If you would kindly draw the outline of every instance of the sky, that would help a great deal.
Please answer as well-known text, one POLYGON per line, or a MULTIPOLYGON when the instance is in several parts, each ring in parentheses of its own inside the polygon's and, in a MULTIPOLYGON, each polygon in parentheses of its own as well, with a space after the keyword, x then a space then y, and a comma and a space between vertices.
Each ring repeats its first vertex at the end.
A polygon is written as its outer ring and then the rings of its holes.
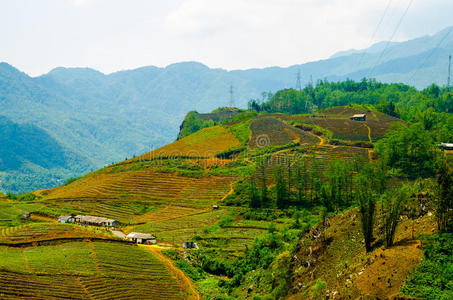
POLYGON ((452 24, 453 0, 164 0, 0 0, 0 59, 33 76, 44 74, 56 67, 90 67, 105 73, 151 65, 162 67, 181 61, 199 61, 213 68, 234 69, 259 68, 273 66, 286 66, 324 59, 341 50, 368 48, 372 43, 384 40, 401 41, 435 33, 452 24))

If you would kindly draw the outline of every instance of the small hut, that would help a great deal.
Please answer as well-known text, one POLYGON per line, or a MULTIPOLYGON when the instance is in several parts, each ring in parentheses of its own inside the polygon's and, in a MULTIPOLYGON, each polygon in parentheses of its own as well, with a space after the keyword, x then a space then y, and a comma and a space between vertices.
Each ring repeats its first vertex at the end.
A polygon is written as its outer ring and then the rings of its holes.
POLYGON ((136 243, 143 244, 156 244, 156 239, 153 235, 144 233, 134 232, 130 232, 125 238, 136 243))
POLYGON ((366 121, 366 114, 355 114, 349 118, 351 119, 349 120, 360 121, 366 121))

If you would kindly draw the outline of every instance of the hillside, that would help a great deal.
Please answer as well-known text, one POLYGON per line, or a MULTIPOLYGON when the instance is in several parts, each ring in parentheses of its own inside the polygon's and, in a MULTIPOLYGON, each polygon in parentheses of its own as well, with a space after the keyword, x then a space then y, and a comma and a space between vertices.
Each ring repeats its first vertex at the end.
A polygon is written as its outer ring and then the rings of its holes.
MULTIPOLYGON (((375 238, 371 251, 365 252, 358 202, 364 191, 382 189, 389 190, 379 196, 381 203, 388 197, 406 192, 404 185, 408 180, 381 169, 377 154, 397 134, 391 128, 405 122, 376 110, 370 106, 350 105, 323 109, 313 114, 257 113, 244 112, 216 120, 211 124, 158 149, 103 168, 64 185, 19 196, 0 196, 0 251, 5 259, 0 262, 0 296, 31 298, 66 297, 81 298, 136 297, 150 299, 163 298, 176 299, 221 298, 252 299, 350 297, 386 298, 401 293, 403 285, 411 294, 422 289, 419 277, 411 277, 417 265, 427 263, 423 251, 429 251, 427 237, 436 234, 435 208, 432 195, 435 182, 430 178, 413 183, 404 201, 415 204, 416 209, 402 212, 392 246, 384 246, 382 231, 386 209, 378 203, 374 226, 375 238), (115 219, 121 223, 114 229, 123 233, 138 232, 153 234, 158 239, 155 246, 132 246, 111 231, 98 227, 56 223, 57 216, 73 214, 93 215, 115 219), (190 241, 197 242, 198 250, 181 248, 181 244, 190 241), (366 114, 366 121, 349 120, 353 114, 366 114), (419 200, 428 208, 418 214, 419 200)), ((430 137, 426 133, 421 137, 426 140, 430 137)))
MULTIPOLYGON (((296 74, 300 70, 302 85, 321 80, 337 81, 348 79, 359 80, 364 77, 375 78, 382 82, 403 82, 421 89, 434 82, 442 86, 446 83, 446 67, 448 56, 453 50, 451 27, 438 33, 405 42, 387 44, 382 42, 363 50, 346 52, 324 60, 291 66, 286 68, 274 67, 261 69, 235 70, 212 69, 202 64, 194 62, 176 63, 160 69, 152 66, 106 74, 87 68, 57 68, 44 75, 33 78, 5 63, 0 63, 0 113, 16 123, 29 123, 41 128, 66 149, 86 159, 85 164, 98 168, 170 143, 176 139, 179 125, 188 111, 207 112, 229 103, 229 86, 233 83, 235 105, 244 108, 249 99, 265 99, 264 91, 273 93, 284 88, 295 86, 296 74)), ((16 191, 29 191, 30 187, 43 188, 47 186, 37 182, 17 186, 16 191)), ((30 173, 49 173, 59 181, 68 178, 52 170, 44 169, 30 173)), ((3 190, 14 189, 9 186, 1 186, 3 190)), ((78 172, 70 172, 73 177, 78 172)), ((336 103, 343 106, 348 103, 336 103)), ((86 167, 85 172, 92 169, 86 167)))
MULTIPOLYGON (((87 297, 100 298, 120 292, 125 297, 134 297, 139 294, 146 298, 160 297, 177 298, 184 292, 190 299, 192 293, 186 282, 170 268, 158 248, 143 249, 120 243, 120 239, 103 230, 83 229, 78 226, 50 222, 62 214, 87 214, 112 218, 121 222, 119 229, 126 234, 133 231, 154 234, 161 245, 179 245, 187 241, 196 241, 202 252, 185 251, 174 248, 163 248, 163 253, 194 282, 200 295, 219 297, 229 294, 237 298, 251 298, 255 292, 249 294, 244 287, 255 277, 248 273, 241 280, 238 289, 233 283, 235 277, 225 267, 237 258, 247 257, 261 239, 266 240, 270 232, 288 235, 280 238, 291 243, 319 221, 318 208, 296 212, 292 209, 267 209, 254 211, 248 208, 247 191, 244 186, 257 161, 265 157, 268 162, 264 172, 270 185, 276 184, 273 167, 306 158, 319 172, 328 170, 337 159, 352 162, 360 156, 362 161, 374 160, 373 150, 369 146, 369 136, 375 141, 398 120, 381 113, 353 107, 340 107, 325 110, 316 115, 289 115, 279 113, 247 116, 243 119, 201 129, 195 133, 154 151, 93 172, 64 186, 36 192, 24 199, 1 198, 2 212, 0 219, 1 240, 8 245, 21 242, 24 248, 37 242, 39 247, 27 248, 27 256, 20 256, 15 248, 0 246, 6 260, 0 264, 0 294, 7 296, 52 297, 65 295, 69 289, 74 297, 87 297), (370 117, 366 122, 350 121, 347 117, 355 113, 365 113, 370 117), (344 129, 333 124, 344 123, 354 129, 348 135, 340 134, 344 129), (61 282, 64 278, 72 278, 59 288, 51 290, 45 287, 61 282), (32 281, 36 289, 25 289, 22 284, 32 281), (25 219, 19 216, 25 212, 32 212, 31 218, 25 219), (216 257, 218 266, 204 264, 216 257), (221 285, 231 285, 231 293, 221 285), (64 253, 65 261, 61 262, 62 257, 54 253, 64 253), (133 257, 142 257, 139 264, 133 257), (369 135, 360 129, 365 126, 369 135), (213 205, 220 205, 220 209, 213 209, 213 205)), ((344 226, 350 226, 350 218, 339 217, 331 221, 331 230, 340 230, 334 222, 346 222, 344 226)), ((292 174, 297 174, 297 163, 291 163, 292 174)), ((258 293, 271 292, 267 284, 258 293)), ((421 252, 417 252, 413 265, 421 258, 421 252)), ((354 253, 343 253, 342 261, 354 253)), ((338 238, 334 235, 333 247, 338 238)))

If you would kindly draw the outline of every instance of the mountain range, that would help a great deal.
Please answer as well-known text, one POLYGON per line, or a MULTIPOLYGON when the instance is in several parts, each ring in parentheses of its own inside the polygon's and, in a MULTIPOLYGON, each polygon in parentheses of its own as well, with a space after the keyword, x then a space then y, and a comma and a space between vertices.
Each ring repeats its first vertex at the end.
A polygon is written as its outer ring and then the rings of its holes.
POLYGON ((319 80, 339 81, 347 78, 358 80, 364 77, 373 77, 382 82, 400 82, 422 88, 434 83, 444 86, 447 80, 448 55, 453 52, 453 27, 449 27, 437 33, 404 42, 381 42, 362 50, 349 50, 336 53, 328 59, 285 67, 272 67, 260 69, 236 70, 213 69, 197 62, 185 62, 173 64, 163 68, 151 66, 105 74, 89 68, 57 68, 42 76, 31 77, 5 62, 0 63, 0 107, 2 142, 0 150, 0 190, 18 192, 54 186, 69 176, 78 176, 89 171, 159 147, 176 139, 180 123, 188 111, 195 110, 205 113, 217 107, 230 105, 230 85, 233 85, 233 98, 235 106, 245 107, 250 98, 261 98, 262 92, 271 92, 296 86, 296 75, 300 73, 302 85, 319 80), (55 153, 46 149, 55 149, 55 153))

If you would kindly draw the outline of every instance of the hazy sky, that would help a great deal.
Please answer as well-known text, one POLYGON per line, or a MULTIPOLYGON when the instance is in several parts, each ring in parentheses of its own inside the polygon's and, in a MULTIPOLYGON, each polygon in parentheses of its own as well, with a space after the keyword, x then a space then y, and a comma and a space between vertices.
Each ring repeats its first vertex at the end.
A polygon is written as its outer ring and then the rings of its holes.
POLYGON ((58 66, 92 67, 106 73, 148 65, 162 66, 181 61, 199 61, 211 67, 220 67, 226 69, 240 69, 278 65, 285 66, 326 58, 340 50, 368 47, 373 42, 390 39, 403 13, 411 2, 410 7, 393 40, 399 41, 434 33, 453 24, 453 0, 447 0, 132 0, 0 0, 0 61, 5 61, 31 75, 40 75, 58 66), (381 25, 377 26, 390 2, 389 7, 381 25))

